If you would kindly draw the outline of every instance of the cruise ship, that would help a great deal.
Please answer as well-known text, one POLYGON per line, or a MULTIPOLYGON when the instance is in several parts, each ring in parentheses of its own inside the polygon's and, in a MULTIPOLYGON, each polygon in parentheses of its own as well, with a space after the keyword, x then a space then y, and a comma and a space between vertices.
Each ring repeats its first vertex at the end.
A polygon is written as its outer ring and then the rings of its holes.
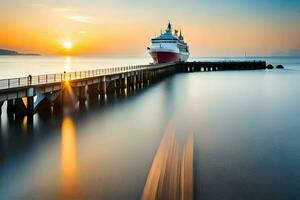
POLYGON ((189 56, 189 49, 188 44, 184 42, 184 38, 182 34, 181 29, 179 35, 177 30, 174 31, 174 35, 172 32, 172 27, 170 21, 164 33, 157 37, 151 39, 151 46, 150 48, 148 47, 149 54, 151 55, 155 64, 161 63, 174 62, 182 62, 187 61, 187 60, 189 56))

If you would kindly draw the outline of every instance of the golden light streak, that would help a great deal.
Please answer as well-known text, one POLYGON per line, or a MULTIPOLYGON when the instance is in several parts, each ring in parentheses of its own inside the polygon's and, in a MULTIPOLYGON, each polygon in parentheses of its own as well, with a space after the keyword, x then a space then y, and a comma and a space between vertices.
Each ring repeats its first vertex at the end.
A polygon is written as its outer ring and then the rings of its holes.
POLYGON ((65 198, 70 198, 74 197, 74 196, 78 190, 78 175, 77 162, 76 131, 75 126, 73 120, 69 117, 65 117, 62 124, 61 133, 61 163, 62 181, 61 186, 62 196, 65 198))
POLYGON ((23 132, 27 133, 25 132, 27 132, 27 128, 28 124, 27 125, 28 121, 28 117, 26 116, 25 115, 22 122, 22 126, 23 132))
POLYGON ((171 122, 166 130, 156 154, 153 161, 144 189, 142 200, 158 200, 163 199, 182 200, 193 199, 193 180, 194 182, 193 173, 193 133, 188 134, 188 138, 183 144, 176 135, 176 131, 175 126, 173 122, 171 122))
POLYGON ((191 133, 189 135, 183 151, 182 161, 181 166, 181 200, 186 200, 193 199, 194 187, 194 177, 193 173, 194 167, 193 169, 194 145, 194 135, 195 134, 191 133))
POLYGON ((175 132, 175 130, 174 126, 170 125, 167 129, 155 156, 149 173, 148 176, 144 189, 142 200, 156 200, 157 197, 160 197, 161 194, 159 193, 163 185, 161 183, 163 178, 166 171, 167 159, 168 153, 170 149, 171 145, 171 140, 172 136, 175 132))
POLYGON ((27 97, 23 97, 22 100, 25 106, 26 108, 27 106, 27 97))
POLYGON ((63 98, 63 102, 64 106, 68 107, 72 107, 76 101, 76 95, 74 93, 73 89, 71 85, 69 73, 66 73, 64 79, 63 85, 64 87, 62 91, 63 98))

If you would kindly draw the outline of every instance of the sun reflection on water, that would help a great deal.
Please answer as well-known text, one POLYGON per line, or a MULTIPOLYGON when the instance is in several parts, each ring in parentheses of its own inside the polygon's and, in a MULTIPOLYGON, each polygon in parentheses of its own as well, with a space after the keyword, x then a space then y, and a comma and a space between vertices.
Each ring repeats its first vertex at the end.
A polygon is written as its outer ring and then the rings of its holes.
POLYGON ((65 117, 62 124, 61 133, 62 136, 61 141, 61 164, 62 182, 61 184, 62 194, 64 198, 69 198, 75 195, 78 190, 78 175, 77 160, 76 133, 76 129, 72 118, 70 117, 65 117))
POLYGON ((24 116, 23 120, 22 121, 22 129, 25 134, 27 131, 27 124, 28 120, 27 116, 24 116))
POLYGON ((64 71, 69 72, 73 71, 72 70, 72 68, 71 64, 72 60, 70 56, 67 56, 65 59, 64 71))

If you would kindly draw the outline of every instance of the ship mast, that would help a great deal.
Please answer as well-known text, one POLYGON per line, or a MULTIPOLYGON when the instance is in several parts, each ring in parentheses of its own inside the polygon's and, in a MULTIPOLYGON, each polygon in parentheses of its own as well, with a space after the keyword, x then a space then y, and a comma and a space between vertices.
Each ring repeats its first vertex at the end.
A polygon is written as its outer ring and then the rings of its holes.
POLYGON ((166 32, 168 33, 172 33, 172 27, 170 22, 169 21, 168 26, 166 32))

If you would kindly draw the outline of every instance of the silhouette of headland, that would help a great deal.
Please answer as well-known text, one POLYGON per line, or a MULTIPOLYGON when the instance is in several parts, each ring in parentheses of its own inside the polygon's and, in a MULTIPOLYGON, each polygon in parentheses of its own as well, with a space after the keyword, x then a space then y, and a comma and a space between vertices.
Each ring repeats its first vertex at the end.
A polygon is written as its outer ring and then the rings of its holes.
POLYGON ((23 55, 36 56, 40 56, 40 54, 32 53, 21 53, 16 51, 4 49, 0 49, 0 55, 23 55))

